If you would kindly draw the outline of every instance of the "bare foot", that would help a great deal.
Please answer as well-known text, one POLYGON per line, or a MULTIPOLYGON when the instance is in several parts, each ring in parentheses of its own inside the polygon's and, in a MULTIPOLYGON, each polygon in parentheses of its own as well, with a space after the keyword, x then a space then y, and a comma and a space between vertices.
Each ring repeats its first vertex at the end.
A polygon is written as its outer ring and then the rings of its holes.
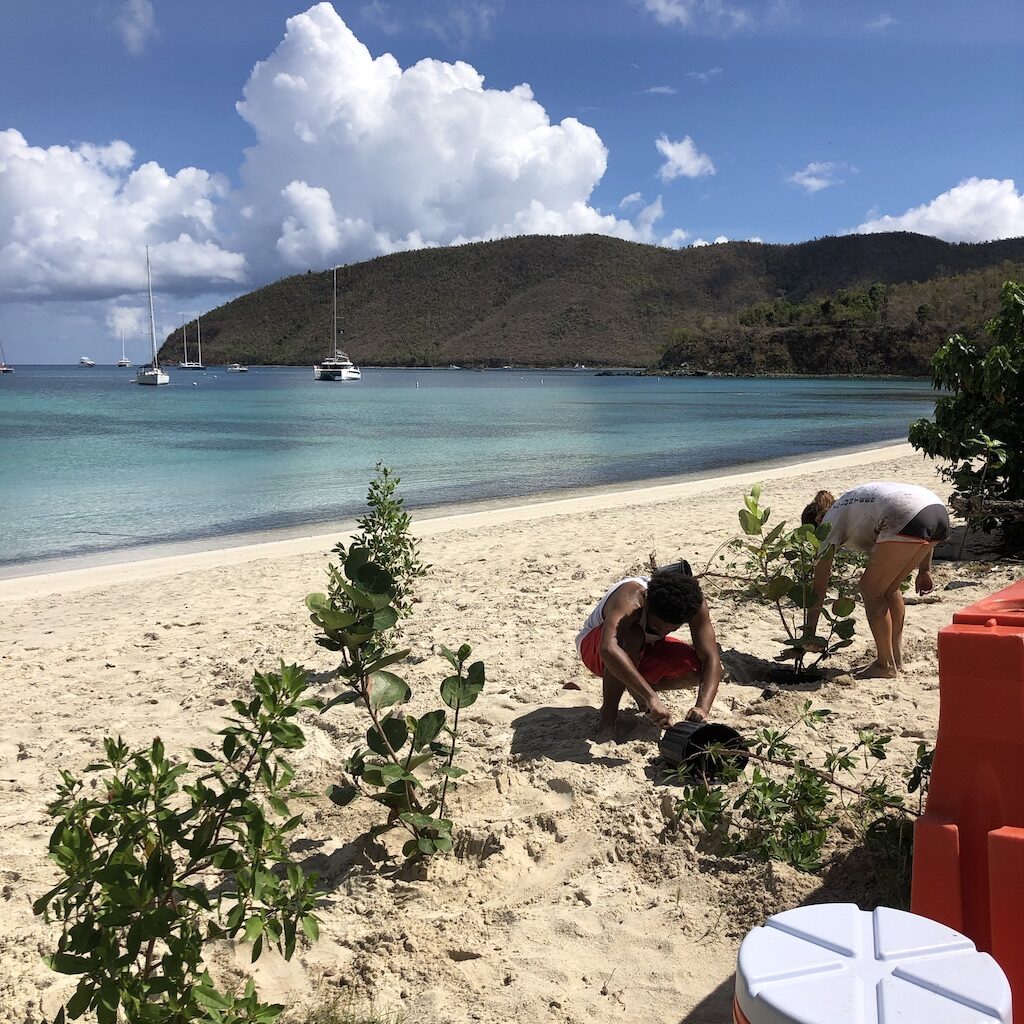
POLYGON ((887 666, 881 664, 876 660, 865 667, 854 673, 855 678, 862 679, 882 678, 885 679, 896 679, 899 675, 899 669, 895 666, 887 666))
POLYGON ((616 739, 618 716, 617 711, 609 715, 602 712, 599 721, 594 738, 596 742, 603 743, 616 739))

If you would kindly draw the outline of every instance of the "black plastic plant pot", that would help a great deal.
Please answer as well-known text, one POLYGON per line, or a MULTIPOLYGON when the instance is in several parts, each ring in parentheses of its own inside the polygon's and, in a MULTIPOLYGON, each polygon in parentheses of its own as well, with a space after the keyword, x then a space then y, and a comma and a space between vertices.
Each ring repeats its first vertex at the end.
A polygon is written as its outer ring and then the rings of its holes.
POLYGON ((668 729, 663 735, 659 744, 660 756, 672 767, 682 767, 688 774, 710 781, 721 776, 727 764, 736 771, 742 771, 748 762, 742 738, 737 731, 723 724, 680 721, 668 729), (711 753, 709 749, 717 746, 736 753, 711 753))

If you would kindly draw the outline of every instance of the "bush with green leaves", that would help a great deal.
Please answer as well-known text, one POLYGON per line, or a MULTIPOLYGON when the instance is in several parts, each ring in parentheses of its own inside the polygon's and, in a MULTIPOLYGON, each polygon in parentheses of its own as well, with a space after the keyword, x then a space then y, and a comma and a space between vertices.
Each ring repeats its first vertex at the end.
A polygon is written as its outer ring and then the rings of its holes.
MULTIPOLYGON (((412 612, 415 580, 426 575, 429 566, 421 562, 417 540, 410 532, 411 519, 404 507, 404 500, 396 492, 401 478, 394 476, 389 468, 381 462, 377 464, 376 475, 370 484, 367 495, 368 513, 356 520, 360 532, 353 536, 350 546, 340 541, 332 550, 344 561, 353 548, 364 548, 369 551, 371 560, 392 577, 394 588, 393 606, 399 612, 399 618, 407 618, 412 612)), ((338 593, 341 570, 331 563, 328 567, 330 580, 328 590, 333 597, 338 593)), ((393 638, 400 636, 400 628, 392 631, 393 638)))
POLYGON ((823 851, 840 822, 854 829, 865 844, 887 832, 897 844, 905 841, 905 830, 899 826, 920 814, 931 770, 931 750, 921 743, 906 783, 907 792, 919 792, 917 810, 907 806, 902 794, 894 791, 883 777, 870 774, 879 761, 885 760, 892 735, 861 729, 854 743, 829 748, 816 765, 790 741, 791 732, 801 724, 815 730, 833 714, 825 709, 813 710, 810 702, 805 702, 798 717, 786 729, 761 729, 746 743, 746 769, 740 770, 726 748, 709 751, 720 759, 722 784, 691 778, 685 763, 675 773, 684 783, 683 795, 677 805, 675 817, 696 820, 706 832, 717 834, 726 853, 758 860, 779 860, 809 873, 821 868, 823 851))
POLYGON ((82 777, 65 770, 49 813, 58 819, 49 844, 49 854, 63 878, 34 903, 34 912, 62 926, 56 950, 47 960, 54 970, 81 979, 56 1020, 77 1019, 92 1010, 99 1024, 194 1024, 271 1024, 284 1007, 260 1002, 251 981, 241 993, 219 990, 205 966, 204 947, 210 940, 240 937, 251 943, 254 962, 269 944, 290 959, 300 934, 317 939, 316 879, 291 859, 288 850, 303 819, 289 810, 294 772, 283 753, 300 749, 306 740, 294 718, 319 703, 305 696, 307 681, 301 668, 282 665, 279 673, 255 674, 251 700, 235 700, 217 750, 194 748, 192 761, 171 759, 159 738, 146 747, 132 749, 119 738, 104 739, 104 758, 87 766, 82 777))
POLYGON ((839 594, 823 606, 818 620, 825 628, 810 629, 811 613, 817 602, 813 587, 814 568, 825 549, 830 526, 808 524, 788 531, 784 521, 766 530, 771 509, 761 504, 761 485, 755 483, 738 514, 744 536, 730 542, 739 559, 730 565, 730 570, 744 595, 774 607, 784 634, 776 640, 784 648, 776 660, 793 662, 794 672, 798 673, 852 644, 855 627, 853 618, 855 585, 853 576, 862 561, 844 551, 837 551, 831 579, 839 594), (808 667, 806 660, 812 654, 817 655, 808 667))
POLYGON ((940 474, 955 485, 953 502, 973 523, 987 529, 1002 523, 1024 520, 1024 285, 1010 280, 1003 285, 1000 312, 985 325, 991 340, 989 346, 955 334, 937 351, 932 361, 933 386, 945 392, 936 399, 933 420, 919 419, 910 425, 909 438, 912 445, 929 457, 941 461, 940 474))
POLYGON ((324 711, 340 704, 358 705, 367 716, 366 746, 356 750, 345 762, 345 778, 330 790, 331 801, 345 807, 362 795, 387 808, 386 827, 399 827, 409 833, 402 852, 410 861, 452 850, 452 820, 446 817, 448 793, 457 778, 466 773, 455 765, 461 711, 474 703, 485 685, 485 671, 482 661, 468 663, 472 648, 466 643, 454 651, 442 646, 442 653, 453 671, 441 682, 440 697, 445 706, 414 718, 401 709, 413 696, 407 682, 389 669, 409 655, 409 649, 394 650, 389 634, 398 620, 398 590, 393 576, 373 561, 368 547, 349 547, 331 594, 313 593, 305 598, 313 623, 320 629, 316 643, 342 657, 337 671, 347 687, 324 706, 324 711))

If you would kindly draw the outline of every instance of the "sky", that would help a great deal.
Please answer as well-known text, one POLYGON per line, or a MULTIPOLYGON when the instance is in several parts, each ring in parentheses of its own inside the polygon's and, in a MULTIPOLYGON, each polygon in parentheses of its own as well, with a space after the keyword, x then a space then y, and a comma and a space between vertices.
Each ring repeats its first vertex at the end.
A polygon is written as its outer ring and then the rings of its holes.
POLYGON ((0 338, 10 363, 108 362, 119 357, 121 331, 136 362, 148 349, 144 247, 150 246, 159 336, 229 299, 284 276, 405 250, 517 235, 596 232, 675 249, 745 239, 781 244, 852 232, 910 230, 957 242, 1024 236, 1024 6, 1017 0, 443 0, 339 0, 311 5, 280 0, 0 0, 0 338))

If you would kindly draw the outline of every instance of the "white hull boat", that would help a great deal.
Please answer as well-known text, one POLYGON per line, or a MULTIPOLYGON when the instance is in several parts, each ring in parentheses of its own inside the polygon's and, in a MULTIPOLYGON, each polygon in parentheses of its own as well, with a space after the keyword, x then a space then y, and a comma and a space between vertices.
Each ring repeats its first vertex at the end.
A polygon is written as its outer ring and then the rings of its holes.
POLYGON ((358 367, 354 365, 346 353, 338 349, 337 308, 337 269, 334 268, 334 292, 332 344, 333 354, 326 357, 319 363, 314 365, 314 379, 318 381, 356 381, 361 380, 361 372, 358 367))
POLYGON ((84 367, 95 367, 95 361, 86 356, 82 356, 80 359, 80 365, 84 367))
POLYGON ((169 374, 161 368, 158 362, 158 354, 156 340, 155 319, 152 290, 149 251, 147 246, 146 251, 147 286, 150 310, 152 359, 150 364, 142 367, 136 372, 136 383, 142 385, 166 385, 170 383, 169 374))
POLYGON ((248 372, 248 367, 237 363, 234 363, 226 366, 227 372, 244 373, 248 372))

